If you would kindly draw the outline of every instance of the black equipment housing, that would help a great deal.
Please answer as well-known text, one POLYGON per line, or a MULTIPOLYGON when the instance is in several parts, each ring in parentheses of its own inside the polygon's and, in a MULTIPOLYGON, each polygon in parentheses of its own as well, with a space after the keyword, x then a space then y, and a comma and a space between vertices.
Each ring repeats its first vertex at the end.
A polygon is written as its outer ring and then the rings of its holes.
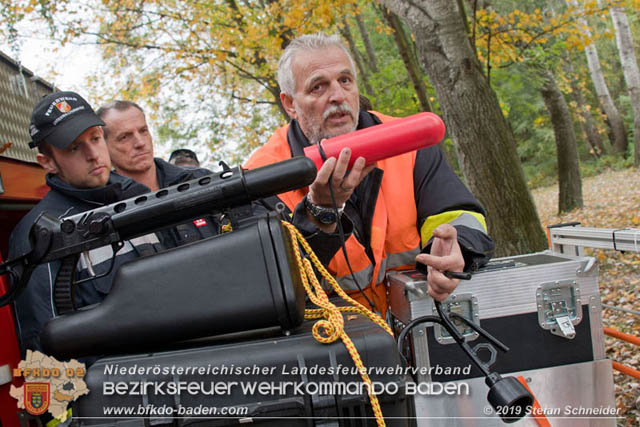
POLYGON ((234 231, 151 256, 140 258, 122 265, 116 275, 111 292, 103 302, 93 307, 53 319, 45 325, 41 334, 41 342, 45 351, 61 360, 79 356, 128 353, 162 347, 189 339, 274 326, 289 330, 302 323, 304 312, 304 291, 289 240, 289 235, 275 215, 263 217, 234 231))
MULTIPOLYGON (((189 421, 195 424, 212 426, 240 424, 243 420, 253 425, 276 426, 305 426, 336 422, 343 426, 375 426, 376 422, 366 393, 326 394, 305 387, 310 383, 363 383, 345 346, 340 340, 330 344, 321 344, 314 339, 311 332, 314 321, 306 321, 289 336, 284 336, 276 329, 248 332, 230 337, 214 337, 208 342, 201 341, 199 348, 184 349, 166 352, 101 359, 91 366, 84 380, 91 392, 80 399, 73 413, 81 417, 73 420, 79 426, 127 425, 140 421, 126 416, 105 418, 104 409, 112 406, 138 408, 164 408, 175 416, 180 407, 245 407, 249 410, 242 415, 230 416, 192 415, 189 421), (104 383, 137 383, 145 381, 154 384, 172 382, 201 383, 208 390, 217 383, 304 383, 302 395, 291 387, 271 393, 244 393, 240 384, 213 395, 182 393, 178 395, 161 395, 151 386, 145 395, 129 393, 104 393, 104 383), (213 368, 240 369, 268 369, 269 373, 219 371, 213 368), (335 370, 322 373, 293 371, 304 367, 335 370), (195 368, 192 372, 180 374, 170 370, 173 366, 195 368), (137 372, 153 372, 157 374, 140 374, 137 372)), ((386 385, 390 393, 381 393, 378 397, 387 426, 412 426, 416 423, 412 396, 406 394, 406 376, 397 370, 402 364, 396 351, 394 338, 377 325, 360 316, 350 316, 345 319, 345 330, 354 343, 373 382, 386 385)), ((155 418, 156 423, 172 423, 170 414, 167 418, 155 418)))

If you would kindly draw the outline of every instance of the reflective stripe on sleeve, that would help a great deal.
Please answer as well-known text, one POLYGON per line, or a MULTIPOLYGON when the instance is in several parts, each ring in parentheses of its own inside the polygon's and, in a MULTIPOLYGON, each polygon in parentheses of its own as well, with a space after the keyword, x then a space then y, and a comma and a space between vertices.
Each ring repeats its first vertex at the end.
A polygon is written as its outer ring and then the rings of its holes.
POLYGON ((460 210, 450 211, 428 217, 423 224, 420 231, 422 246, 426 245, 431 238, 434 229, 442 224, 448 223, 452 225, 463 225, 473 229, 479 230, 485 233, 487 232, 486 221, 483 215, 476 212, 460 210))

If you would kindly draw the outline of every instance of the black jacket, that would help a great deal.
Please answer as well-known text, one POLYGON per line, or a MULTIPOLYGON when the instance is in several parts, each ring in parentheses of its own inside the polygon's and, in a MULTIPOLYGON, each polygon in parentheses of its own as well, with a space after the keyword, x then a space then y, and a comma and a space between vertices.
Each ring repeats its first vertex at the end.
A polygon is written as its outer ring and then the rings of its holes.
MULTIPOLYGON (((130 179, 112 173, 106 186, 92 189, 78 189, 63 181, 55 175, 47 174, 46 183, 52 190, 17 224, 9 239, 9 259, 26 253, 30 250, 29 235, 30 229, 40 213, 46 212, 60 218, 86 211, 145 193, 149 191, 147 187, 130 179)), ((53 304, 53 286, 62 261, 55 261, 35 268, 26 288, 15 301, 17 327, 22 351, 29 349, 40 350, 39 332, 45 322, 55 316, 53 304)), ((75 293, 77 306, 81 307, 102 301, 109 291, 117 267, 124 262, 137 257, 140 252, 155 252, 158 248, 158 239, 151 238, 142 243, 146 239, 141 239, 139 246, 128 245, 118 253, 114 270, 107 276, 96 280, 92 280, 76 287, 75 293)), ((111 248, 100 248, 90 252, 94 270, 97 274, 108 271, 111 248)), ((88 277, 87 264, 81 260, 77 269, 77 278, 88 277)))
MULTIPOLYGON (((170 229, 164 231, 158 234, 163 244, 166 248, 179 246, 218 234, 219 226, 218 216, 212 213, 197 218, 193 218, 170 229)), ((185 168, 173 165, 159 158, 155 158, 156 172, 158 183, 160 188, 165 188, 210 174, 213 172, 203 168, 185 168)))
MULTIPOLYGON (((135 181, 112 172, 109 180, 106 186, 92 189, 78 189, 63 181, 55 175, 47 175, 46 181, 51 190, 18 224, 12 233, 9 242, 9 259, 30 251, 29 234, 31 227, 41 212, 46 212, 59 218, 65 217, 123 200, 149 192, 149 188, 135 181)), ((168 229, 127 241, 116 257, 114 267, 109 275, 75 286, 75 303, 78 308, 101 302, 110 291, 115 275, 120 265, 137 257, 156 253, 166 249, 217 234, 217 222, 215 217, 204 216, 205 221, 198 221, 197 225, 191 220, 168 229)), ((44 323, 55 316, 53 297, 53 288, 62 261, 56 261, 36 267, 26 288, 15 301, 17 329, 22 351, 28 349, 41 350, 39 335, 44 323)), ((167 187, 212 173, 205 169, 185 169, 170 164, 160 159, 155 159, 158 182, 161 187, 167 187)), ((91 266, 96 274, 106 273, 109 269, 113 252, 110 247, 102 247, 89 252, 91 266)), ((81 257, 76 269, 76 280, 89 277, 87 258, 81 257)))

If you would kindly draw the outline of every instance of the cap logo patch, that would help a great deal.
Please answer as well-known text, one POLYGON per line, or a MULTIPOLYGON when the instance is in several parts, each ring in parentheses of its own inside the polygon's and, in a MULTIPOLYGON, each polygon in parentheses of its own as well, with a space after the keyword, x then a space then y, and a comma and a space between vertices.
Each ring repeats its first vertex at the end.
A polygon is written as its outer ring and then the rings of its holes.
POLYGON ((55 105, 58 110, 62 113, 66 113, 67 112, 71 109, 71 106, 65 101, 61 101, 55 105))

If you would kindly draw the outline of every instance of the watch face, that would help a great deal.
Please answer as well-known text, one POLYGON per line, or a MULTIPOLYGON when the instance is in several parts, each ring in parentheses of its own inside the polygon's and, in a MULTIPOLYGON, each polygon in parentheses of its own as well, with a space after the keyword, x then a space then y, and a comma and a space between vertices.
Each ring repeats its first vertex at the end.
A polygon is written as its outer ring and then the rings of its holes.
POLYGON ((333 211, 323 211, 314 216, 320 223, 325 224, 332 224, 336 222, 337 222, 337 216, 335 212, 333 211))
POLYGON ((331 224, 336 223, 339 217, 333 209, 319 206, 312 204, 306 197, 304 201, 306 207, 313 217, 319 222, 323 224, 331 224))

